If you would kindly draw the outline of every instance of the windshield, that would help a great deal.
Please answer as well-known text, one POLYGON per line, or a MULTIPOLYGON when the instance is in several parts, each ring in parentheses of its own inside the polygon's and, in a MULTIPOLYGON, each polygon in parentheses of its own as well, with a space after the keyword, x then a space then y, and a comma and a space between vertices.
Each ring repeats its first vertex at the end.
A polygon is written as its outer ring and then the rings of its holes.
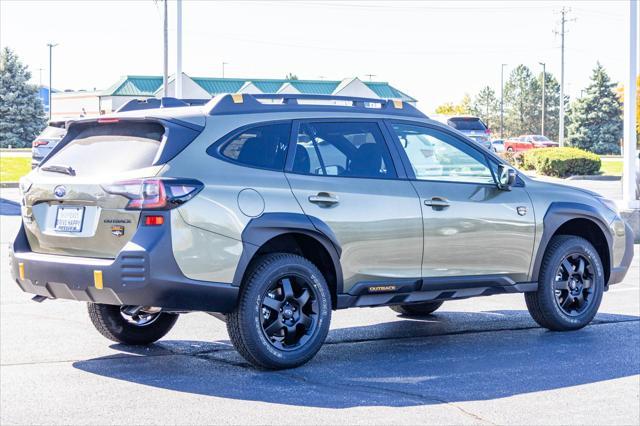
POLYGON ((106 124, 95 124, 82 130, 59 151, 46 161, 45 168, 59 166, 72 169, 76 175, 95 175, 107 173, 111 174, 151 166, 159 148, 164 132, 164 127, 157 123, 121 122, 106 124))
POLYGON ((448 125, 458 130, 465 131, 475 130, 482 131, 486 130, 487 128, 483 122, 479 118, 473 117, 462 117, 460 118, 452 118, 448 120, 448 125))
POLYGON ((546 137, 544 136, 534 136, 532 137, 534 141, 543 142, 551 141, 546 137))

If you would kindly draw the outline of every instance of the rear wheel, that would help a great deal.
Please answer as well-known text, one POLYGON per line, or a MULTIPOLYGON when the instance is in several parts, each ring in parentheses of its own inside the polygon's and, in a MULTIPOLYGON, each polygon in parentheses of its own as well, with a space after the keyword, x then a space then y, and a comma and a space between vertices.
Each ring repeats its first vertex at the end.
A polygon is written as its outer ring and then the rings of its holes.
POLYGON ((133 345, 148 345, 162 338, 172 329, 179 315, 162 312, 145 311, 133 306, 123 306, 88 303, 88 310, 91 321, 97 330, 105 337, 116 342, 133 345))
POLYGON ((508 147, 507 150, 509 152, 514 152, 514 149, 512 147, 508 147))
POLYGON ((401 314, 412 316, 422 316, 429 315, 434 312, 441 307, 444 301, 431 301, 433 302, 428 302, 413 304, 402 305, 398 305, 390 306, 392 310, 401 314))
POLYGON ((331 315, 331 296, 324 277, 313 263, 300 256, 282 253, 266 255, 258 260, 252 269, 242 287, 237 308, 227 316, 227 327, 231 341, 242 356, 252 364, 258 367, 273 369, 292 368, 306 363, 317 353, 324 341, 328 332, 331 315))
POLYGON ((525 300, 529 311, 534 320, 540 325, 551 330, 562 331, 579 329, 589 324, 596 314, 602 299, 604 288, 604 274, 601 260, 595 248, 586 239, 575 236, 560 235, 552 238, 545 253, 540 270, 537 291, 525 293, 525 300))

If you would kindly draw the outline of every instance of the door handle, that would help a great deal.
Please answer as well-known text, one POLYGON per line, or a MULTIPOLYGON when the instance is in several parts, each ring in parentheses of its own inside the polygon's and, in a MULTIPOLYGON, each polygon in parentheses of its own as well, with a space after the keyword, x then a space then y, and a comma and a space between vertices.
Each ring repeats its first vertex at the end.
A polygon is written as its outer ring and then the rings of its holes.
POLYGON ((338 197, 331 194, 327 192, 320 192, 316 195, 313 195, 308 197, 309 202, 323 206, 331 206, 339 203, 338 197))
POLYGON ((434 208, 439 208, 441 209, 446 208, 450 206, 450 204, 448 200, 442 197, 433 197, 430 199, 428 199, 424 201, 424 205, 433 207, 434 208))

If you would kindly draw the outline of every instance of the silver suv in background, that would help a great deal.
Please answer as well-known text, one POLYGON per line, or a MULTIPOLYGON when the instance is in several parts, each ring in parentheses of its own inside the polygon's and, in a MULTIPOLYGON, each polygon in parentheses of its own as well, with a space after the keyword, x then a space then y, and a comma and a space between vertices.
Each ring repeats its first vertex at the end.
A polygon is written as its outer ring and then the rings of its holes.
POLYGON ((491 132, 487 125, 478 117, 464 115, 466 116, 438 116, 432 118, 455 129, 483 147, 489 150, 494 150, 491 141, 491 132))
POLYGON ((32 143, 32 169, 38 166, 42 160, 46 157, 64 136, 66 133, 65 122, 51 122, 38 136, 32 143))

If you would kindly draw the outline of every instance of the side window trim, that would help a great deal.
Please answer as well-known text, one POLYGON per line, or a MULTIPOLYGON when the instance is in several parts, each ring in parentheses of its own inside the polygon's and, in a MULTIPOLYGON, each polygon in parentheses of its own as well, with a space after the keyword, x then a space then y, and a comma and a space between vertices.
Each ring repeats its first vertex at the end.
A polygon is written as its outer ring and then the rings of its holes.
POLYGON ((285 161, 282 169, 276 169, 261 167, 243 163, 228 157, 222 154, 221 150, 236 137, 249 130, 259 127, 282 124, 289 124, 290 134, 290 139, 293 138, 294 124, 294 120, 288 119, 280 120, 273 120, 261 122, 255 122, 238 127, 216 140, 207 147, 205 151, 207 155, 231 164, 254 169, 278 172, 285 172, 291 151, 291 140, 290 140, 285 153, 285 161))
POLYGON ((474 151, 483 157, 485 165, 489 169, 494 180, 494 183, 455 181, 438 180, 438 182, 443 182, 480 185, 492 186, 496 186, 496 177, 491 166, 491 158, 483 151, 473 146, 467 141, 461 138, 453 132, 451 132, 438 126, 434 126, 429 123, 401 120, 393 120, 385 119, 384 123, 388 132, 392 138, 393 143, 399 152, 403 166, 404 166, 408 179, 412 181, 428 182, 428 180, 420 180, 416 176, 412 165, 393 128, 393 124, 406 125, 410 125, 444 133, 458 141, 469 149, 474 151))
MULTIPOLYGON (((293 170, 295 151, 297 148, 297 141, 299 133, 305 124, 314 123, 371 123, 377 125, 381 135, 383 144, 387 150, 391 159, 390 165, 393 167, 393 176, 383 179, 390 180, 407 179, 405 170, 401 163, 402 159, 393 143, 393 134, 389 132, 385 120, 374 118, 352 118, 336 117, 334 118, 314 118, 294 119, 291 128, 292 129, 290 142, 285 165, 285 173, 299 174, 293 170)), ((340 176, 346 178, 371 179, 379 179, 381 178, 362 177, 340 176)), ((338 177, 321 174, 315 176, 338 177)))

